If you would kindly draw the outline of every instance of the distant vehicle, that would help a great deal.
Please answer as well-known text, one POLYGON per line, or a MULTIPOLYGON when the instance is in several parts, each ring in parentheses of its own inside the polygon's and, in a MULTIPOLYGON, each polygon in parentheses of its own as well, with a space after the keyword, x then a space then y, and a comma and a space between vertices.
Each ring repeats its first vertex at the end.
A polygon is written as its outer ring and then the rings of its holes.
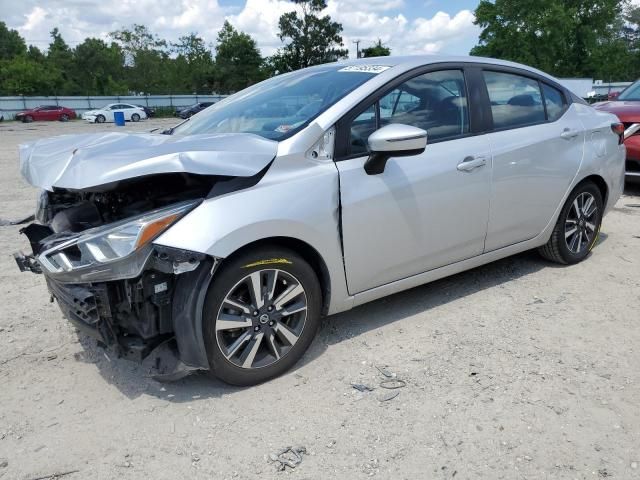
POLYGON ((216 102, 201 102, 192 105, 185 108, 176 110, 175 115, 183 119, 189 118, 197 113, 214 104, 216 102))
POLYGON ((75 119, 76 115, 75 111, 66 107, 54 105, 44 105, 19 112, 15 116, 16 120, 28 123, 35 121, 48 120, 67 121, 71 119, 75 119))
POLYGON ((638 80, 624 90, 615 97, 605 102, 597 103, 592 106, 598 110, 615 114, 623 124, 625 129, 624 136, 624 144, 626 147, 626 178, 634 177, 640 180, 640 80, 638 80))
POLYGON ((154 117, 156 113, 155 109, 152 107, 137 104, 134 106, 136 106, 143 109, 145 112, 148 118, 154 117))
POLYGON ((118 104, 110 104, 98 109, 87 111, 82 114, 83 119, 92 123, 97 123, 114 122, 114 112, 123 112, 126 121, 138 122, 142 119, 146 119, 147 115, 145 111, 142 107, 131 104, 126 104, 120 103, 118 104))

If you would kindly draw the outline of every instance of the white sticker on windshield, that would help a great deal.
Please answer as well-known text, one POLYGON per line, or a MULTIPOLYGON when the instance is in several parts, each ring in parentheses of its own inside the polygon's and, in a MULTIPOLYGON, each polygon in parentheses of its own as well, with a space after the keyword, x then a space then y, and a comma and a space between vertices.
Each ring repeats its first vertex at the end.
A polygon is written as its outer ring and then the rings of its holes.
POLYGON ((369 73, 378 74, 392 67, 383 65, 382 65, 351 65, 338 70, 340 72, 354 72, 369 73))

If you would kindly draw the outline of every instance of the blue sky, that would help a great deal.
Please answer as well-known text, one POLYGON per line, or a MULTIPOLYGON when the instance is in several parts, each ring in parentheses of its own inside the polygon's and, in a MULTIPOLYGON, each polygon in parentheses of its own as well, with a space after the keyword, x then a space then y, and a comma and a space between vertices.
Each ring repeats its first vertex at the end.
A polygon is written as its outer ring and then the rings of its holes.
MULTIPOLYGON (((48 45, 48 31, 57 26, 70 45, 76 44, 88 36, 107 38, 108 32, 135 23, 143 23, 160 36, 175 41, 179 36, 195 31, 209 42, 214 42, 217 34, 225 19, 230 21, 235 27, 252 35, 265 55, 271 54, 282 44, 277 37, 277 22, 281 14, 296 7, 288 0, 27 0, 0 0, 0 19, 19 31, 31 43, 43 49, 48 45)), ((478 0, 328 0, 327 13, 343 24, 345 44, 355 56, 354 40, 361 40, 361 46, 367 46, 379 38, 392 49, 392 54, 443 53, 466 55, 477 42, 479 30, 473 24, 473 11, 477 5, 478 0)))

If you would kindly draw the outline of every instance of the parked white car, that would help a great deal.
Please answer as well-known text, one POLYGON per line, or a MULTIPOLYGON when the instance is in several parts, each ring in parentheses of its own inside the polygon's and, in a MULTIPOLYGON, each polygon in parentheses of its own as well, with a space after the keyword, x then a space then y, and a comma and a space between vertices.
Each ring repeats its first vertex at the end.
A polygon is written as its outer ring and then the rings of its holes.
POLYGON ((130 104, 119 103, 117 104, 110 104, 98 109, 87 111, 82 114, 83 119, 92 123, 97 123, 114 122, 114 112, 124 112, 125 121, 130 121, 137 122, 142 119, 146 119, 147 116, 143 108, 130 104))

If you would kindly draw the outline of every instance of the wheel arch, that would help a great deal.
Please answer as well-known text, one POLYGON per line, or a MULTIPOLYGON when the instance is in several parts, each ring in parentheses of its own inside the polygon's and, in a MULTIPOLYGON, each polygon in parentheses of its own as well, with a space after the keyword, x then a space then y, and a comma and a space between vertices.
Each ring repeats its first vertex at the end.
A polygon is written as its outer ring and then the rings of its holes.
POLYGON ((600 192, 602 197, 603 205, 607 205, 607 203, 609 192, 609 187, 607 183, 603 177, 597 174, 592 174, 583 178, 578 182, 576 184, 571 191, 572 192, 581 186, 585 183, 590 182, 595 184, 600 192))
POLYGON ((305 261, 307 261, 315 273, 321 286, 322 296, 322 314, 326 315, 329 309, 331 298, 331 278, 329 268, 319 252, 312 246, 306 242, 297 238, 280 236, 269 237, 256 240, 239 247, 223 260, 221 265, 230 259, 247 251, 259 247, 269 246, 285 248, 292 250, 302 256, 305 261))

